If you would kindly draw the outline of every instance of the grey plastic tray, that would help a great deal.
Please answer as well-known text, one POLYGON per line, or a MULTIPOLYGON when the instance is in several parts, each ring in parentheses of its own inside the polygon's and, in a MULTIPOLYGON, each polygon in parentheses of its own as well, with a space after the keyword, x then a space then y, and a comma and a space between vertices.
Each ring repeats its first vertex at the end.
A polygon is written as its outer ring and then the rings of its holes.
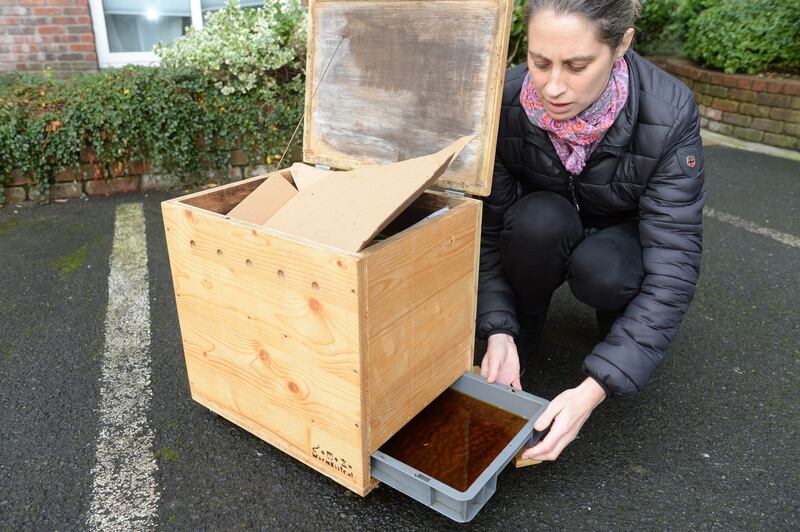
POLYGON ((470 373, 464 373, 450 388, 525 418, 529 421, 465 492, 459 491, 431 477, 380 451, 376 451, 371 458, 371 473, 374 478, 396 489, 455 521, 466 522, 473 518, 495 492, 498 475, 521 449, 538 441, 540 433, 534 431, 533 424, 548 404, 546 400, 528 393, 515 391, 506 385, 488 384, 483 377, 470 373))

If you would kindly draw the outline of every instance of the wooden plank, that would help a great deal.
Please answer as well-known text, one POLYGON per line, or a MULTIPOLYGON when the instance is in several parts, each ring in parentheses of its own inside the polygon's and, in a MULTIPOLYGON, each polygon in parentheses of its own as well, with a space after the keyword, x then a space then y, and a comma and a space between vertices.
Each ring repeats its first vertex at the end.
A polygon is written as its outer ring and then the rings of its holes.
POLYGON ((367 275, 367 300, 365 320, 368 331, 367 358, 370 453, 375 450, 471 366, 474 337, 475 273, 475 248, 478 244, 478 236, 475 232, 475 219, 479 214, 480 202, 464 199, 462 204, 437 218, 422 223, 392 239, 364 251, 367 275))
MULTIPOLYGON (((474 183, 470 182, 463 187, 464 192, 481 196, 489 196, 491 192, 496 146, 496 141, 498 133, 509 42, 511 24, 513 16, 513 0, 499 1, 497 34, 500 40, 491 50, 493 68, 488 84, 488 92, 484 103, 483 122, 480 130, 486 137, 487 143, 478 173, 479 179, 474 183)), ((440 186, 452 189, 459 184, 448 182, 446 177, 440 182, 440 186)))
MULTIPOLYGON (((282 236, 272 231, 253 224, 236 220, 170 201, 164 203, 165 230, 168 242, 174 244, 176 253, 185 254, 221 267, 240 278, 238 282, 245 283, 243 288, 273 299, 279 299, 287 294, 286 290, 303 293, 312 289, 325 293, 332 292, 335 296, 328 302, 335 304, 341 300, 346 300, 348 305, 353 305, 350 299, 355 293, 356 286, 354 266, 360 256, 330 247, 318 246, 282 236), (207 231, 202 228, 215 225, 214 231, 207 231), (171 224, 166 224, 168 214, 171 224)), ((197 270, 205 269, 205 264, 197 264, 193 266, 197 270)), ((186 261, 187 267, 192 267, 193 261, 186 261)))
POLYGON ((452 0, 335 1, 311 0, 304 140, 304 160, 346 170, 365 163, 391 163, 423 155, 442 148, 462 135, 477 134, 480 140, 466 149, 439 181, 439 186, 487 196, 490 190, 512 5, 512 0, 452 0))
MULTIPOLYGON (((361 259, 358 263, 358 274, 359 286, 357 291, 358 297, 359 344, 361 348, 359 354, 361 396, 361 447, 362 468, 366 476, 371 477, 371 456, 372 452, 369 445, 371 432, 370 423, 371 412, 369 399, 370 393, 370 387, 369 370, 370 364, 367 347, 369 340, 369 332, 366 325, 368 321, 368 290, 366 261, 361 259)), ((372 478, 373 486, 379 482, 372 478)))
POLYGON ((468 296, 464 287, 469 278, 464 277, 446 289, 433 294, 432 298, 370 339, 370 353, 382 353, 382 364, 372 363, 370 371, 370 389, 376 392, 370 396, 370 449, 372 453, 448 387, 467 369, 472 357, 470 335, 474 333, 474 327, 467 326, 457 327, 454 322, 465 322, 468 315, 464 303, 468 296), (447 307, 454 308, 449 313, 447 307))
POLYGON ((363 417, 361 402, 360 336, 358 314, 358 257, 298 243, 220 216, 174 202, 165 202, 162 207, 177 306, 192 395, 201 403, 284 450, 356 492, 365 494, 372 482, 363 462, 363 417))
POLYGON ((522 455, 526 449, 524 449, 515 456, 514 461, 515 468, 519 468, 537 465, 543 463, 539 460, 527 459, 523 459, 522 455))
MULTIPOLYGON (((327 453, 327 448, 336 448, 340 446, 325 440, 325 445, 319 445, 317 449, 301 449, 287 442, 283 437, 260 424, 254 423, 249 419, 237 414, 234 410, 221 408, 214 400, 201 395, 192 394, 192 398, 200 404, 250 432, 271 445, 295 458, 347 488, 362 496, 366 496, 378 483, 373 479, 369 478, 365 481, 359 478, 350 477, 351 472, 346 457, 343 462, 339 456, 334 456, 333 466, 329 466, 326 462, 331 462, 331 458, 327 453)), ((321 436, 323 441, 327 435, 323 433, 321 436)), ((352 463, 357 463, 355 457, 352 463)), ((361 469, 365 471, 369 469, 361 469)))
MULTIPOLYGON (((477 241, 474 250, 473 264, 474 268, 473 301, 471 322, 476 325, 477 311, 477 304, 480 263, 480 249, 481 239, 482 217, 483 210, 481 205, 477 210, 477 215, 474 220, 474 229, 477 241)), ((471 361, 475 361, 475 333, 470 336, 471 341, 470 352, 472 356, 471 361)), ((481 357, 485 354, 486 353, 481 353, 481 357)))

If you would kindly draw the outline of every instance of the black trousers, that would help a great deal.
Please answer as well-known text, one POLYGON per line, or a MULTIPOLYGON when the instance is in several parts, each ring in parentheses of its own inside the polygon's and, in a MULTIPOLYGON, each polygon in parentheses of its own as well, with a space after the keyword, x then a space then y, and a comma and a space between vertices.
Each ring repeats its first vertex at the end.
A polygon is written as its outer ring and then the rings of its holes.
POLYGON ((502 262, 505 274, 515 292, 518 318, 523 329, 520 338, 524 341, 531 336, 531 330, 541 330, 553 292, 566 280, 576 299, 596 309, 601 335, 605 335, 639 290, 644 275, 637 221, 625 222, 600 229, 584 227, 575 207, 560 195, 549 192, 535 192, 522 197, 506 212, 501 242, 502 262))

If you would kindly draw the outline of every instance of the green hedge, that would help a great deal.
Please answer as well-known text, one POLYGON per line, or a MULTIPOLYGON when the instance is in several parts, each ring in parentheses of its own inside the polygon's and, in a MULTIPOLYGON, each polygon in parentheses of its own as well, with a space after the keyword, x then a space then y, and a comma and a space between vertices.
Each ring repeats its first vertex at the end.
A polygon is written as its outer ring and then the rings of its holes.
POLYGON ((64 80, 12 74, 0 75, 0 201, 3 185, 9 183, 9 171, 16 169, 30 176, 43 193, 57 173, 68 168, 79 169, 81 151, 91 147, 92 162, 105 172, 123 170, 130 161, 151 161, 158 170, 178 176, 193 184, 206 180, 209 168, 224 174, 228 167, 230 152, 241 139, 254 164, 272 164, 280 156, 302 114, 304 77, 306 13, 296 0, 267 0, 260 9, 239 9, 236 1, 208 17, 203 30, 191 29, 171 47, 156 47, 164 66, 114 69, 64 80))
MULTIPOLYGON (((644 55, 686 55, 704 65, 731 73, 743 72, 752 74, 773 71, 795 73, 800 70, 800 1, 794 0, 642 0, 642 12, 637 24, 637 34, 633 49, 644 55)), ((528 0, 515 0, 509 51, 509 65, 518 64, 526 60, 527 44, 524 25, 524 12, 528 0)))
POLYGON ((527 60, 527 28, 525 28, 524 14, 527 7, 527 0, 514 0, 514 6, 512 14, 508 55, 507 61, 509 67, 523 63, 527 60))
POLYGON ((129 67, 66 80, 7 77, 0 79, 0 168, 7 170, 17 169, 30 176, 44 192, 52 175, 66 168, 78 168, 80 151, 90 146, 96 162, 108 169, 123 167, 130 161, 151 161, 164 171, 194 182, 204 179, 202 169, 210 167, 223 171, 228 166, 229 152, 238 138, 244 138, 244 147, 258 158, 256 164, 280 154, 302 112, 302 96, 297 90, 288 90, 269 101, 262 101, 256 92, 225 94, 195 71, 145 67, 129 67))
POLYGON ((687 21, 686 36, 684 48, 689 57, 711 67, 722 69, 727 73, 742 72, 753 74, 773 70, 795 72, 800 70, 800 2, 793 0, 718 0, 687 21))
POLYGON ((680 53, 683 22, 679 8, 681 3, 679 0, 642 0, 642 8, 641 15, 637 23, 637 31, 633 48, 642 55, 674 55, 680 53))
POLYGON ((643 8, 636 45, 637 50, 645 54, 684 54, 706 66, 722 70, 728 73, 741 72, 753 74, 771 71, 796 72, 800 67, 800 3, 795 0, 642 0, 643 8))

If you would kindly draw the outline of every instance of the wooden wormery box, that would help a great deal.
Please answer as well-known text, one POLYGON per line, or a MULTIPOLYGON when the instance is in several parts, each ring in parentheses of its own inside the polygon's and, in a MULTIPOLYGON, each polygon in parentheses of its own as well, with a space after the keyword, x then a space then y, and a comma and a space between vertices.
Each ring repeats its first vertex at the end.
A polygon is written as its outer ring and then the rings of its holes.
MULTIPOLYGON (((473 355, 481 213, 481 201, 428 190, 389 227, 390 237, 353 253, 227 217, 227 213, 271 174, 164 201, 162 206, 170 263, 191 393, 196 401, 359 494, 366 495, 375 484, 370 474, 370 455, 471 367, 473 355), (424 216, 447 206, 447 212, 427 220, 424 216)), ((311 1, 304 141, 304 160, 344 170, 365 163, 389 163, 435 152, 463 135, 478 135, 437 183, 443 188, 484 195, 489 193, 511 10, 511 0, 406 1, 311 1)), ((279 173, 291 182, 290 172, 279 173)))

